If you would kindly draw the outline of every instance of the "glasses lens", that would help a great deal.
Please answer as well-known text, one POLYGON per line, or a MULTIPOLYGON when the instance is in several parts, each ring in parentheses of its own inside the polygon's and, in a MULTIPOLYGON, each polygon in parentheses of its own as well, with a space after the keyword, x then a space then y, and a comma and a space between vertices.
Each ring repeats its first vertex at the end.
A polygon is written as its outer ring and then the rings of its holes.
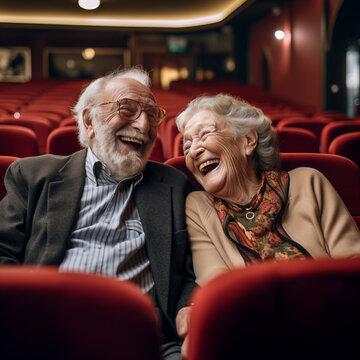
POLYGON ((131 99, 123 99, 118 102, 118 109, 120 117, 129 121, 133 121, 137 119, 140 115, 142 111, 146 112, 149 122, 151 126, 159 126, 164 118, 166 114, 165 110, 162 109, 156 106, 154 106, 143 104, 131 99))
POLYGON ((141 111, 141 108, 140 104, 135 101, 128 99, 124 99, 119 102, 119 116, 128 120, 135 120, 139 116, 141 111))

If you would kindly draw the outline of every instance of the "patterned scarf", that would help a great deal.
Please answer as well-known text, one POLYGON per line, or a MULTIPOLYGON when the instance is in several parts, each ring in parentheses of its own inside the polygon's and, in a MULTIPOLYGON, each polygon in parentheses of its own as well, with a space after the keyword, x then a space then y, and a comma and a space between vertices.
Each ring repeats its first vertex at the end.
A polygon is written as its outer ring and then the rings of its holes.
POLYGON ((270 171, 265 171, 262 175, 262 182, 260 190, 247 205, 243 206, 227 202, 218 198, 214 198, 214 204, 226 236, 235 244, 246 263, 269 260, 275 261, 304 258, 310 256, 309 254, 302 246, 290 239, 281 224, 281 219, 287 203, 289 184, 289 176, 287 172, 280 170, 274 170, 270 171))

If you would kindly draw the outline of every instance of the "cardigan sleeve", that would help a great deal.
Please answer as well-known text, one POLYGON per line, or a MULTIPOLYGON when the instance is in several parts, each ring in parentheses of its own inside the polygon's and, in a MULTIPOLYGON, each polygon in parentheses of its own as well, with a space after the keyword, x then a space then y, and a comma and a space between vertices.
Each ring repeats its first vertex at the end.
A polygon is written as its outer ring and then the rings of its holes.
POLYGON ((186 201, 186 220, 191 247, 192 252, 194 269, 196 277, 196 281, 200 286, 217 275, 229 269, 226 263, 213 242, 215 234, 212 227, 208 225, 207 221, 211 215, 212 205, 204 191, 190 193, 186 201))

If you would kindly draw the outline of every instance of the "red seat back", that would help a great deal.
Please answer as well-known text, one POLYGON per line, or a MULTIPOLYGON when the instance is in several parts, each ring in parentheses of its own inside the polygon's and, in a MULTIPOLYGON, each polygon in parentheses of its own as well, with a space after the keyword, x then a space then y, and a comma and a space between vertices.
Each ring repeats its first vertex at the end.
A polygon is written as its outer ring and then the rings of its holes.
POLYGON ((360 131, 352 132, 341 135, 337 137, 331 142, 328 150, 330 154, 335 154, 343 156, 353 161, 360 167, 360 131))
POLYGON ((38 143, 37 137, 34 131, 26 127, 15 125, 0 125, 0 155, 5 155, 19 157, 23 157, 36 156, 39 154, 38 143))
POLYGON ((284 119, 279 122, 276 127, 277 129, 281 129, 285 127, 294 127, 306 129, 314 133, 318 140, 319 142, 320 140, 322 130, 327 124, 331 122, 331 120, 330 119, 320 118, 312 118, 300 117, 298 118, 292 118, 284 119))
POLYGON ((6 194, 6 190, 4 184, 4 177, 7 169, 10 164, 14 161, 20 158, 16 157, 10 156, 1 156, 0 154, 0 201, 6 194))
POLYGON ((81 146, 79 142, 77 133, 78 129, 77 126, 64 126, 53 130, 49 135, 47 140, 46 153, 50 154, 61 155, 69 155, 81 149, 81 146))
POLYGON ((154 146, 151 154, 149 158, 149 160, 160 162, 164 162, 163 146, 162 143, 160 136, 158 135, 156 138, 154 146))
POLYGON ((189 352, 188 360, 204 359, 208 360, 268 358, 270 354, 277 359, 293 358, 297 359, 312 358, 352 358, 357 353, 359 332, 358 325, 360 318, 360 259, 352 260, 337 259, 317 260, 308 260, 258 264, 244 268, 235 269, 219 276, 195 291, 192 300, 194 304, 192 309, 189 333, 189 352))
POLYGON ((319 153, 319 142, 317 138, 313 132, 302 128, 284 127, 280 129, 276 129, 277 134, 278 138, 278 143, 280 152, 302 152, 319 153))
POLYGON ((320 141, 321 151, 325 153, 328 152, 329 146, 332 141, 338 136, 345 133, 349 132, 360 131, 360 120, 349 120, 345 121, 340 121, 332 122, 328 124, 323 128, 320 141))
POLYGON ((57 268, 22 266, 4 266, 0 267, 0 308, 7 310, 2 312, 0 326, 0 336, 1 356, 5 359, 65 359, 69 360, 82 359, 113 359, 160 360, 160 352, 158 324, 155 308, 150 298, 142 293, 134 284, 116 279, 81 273, 60 273, 57 268))

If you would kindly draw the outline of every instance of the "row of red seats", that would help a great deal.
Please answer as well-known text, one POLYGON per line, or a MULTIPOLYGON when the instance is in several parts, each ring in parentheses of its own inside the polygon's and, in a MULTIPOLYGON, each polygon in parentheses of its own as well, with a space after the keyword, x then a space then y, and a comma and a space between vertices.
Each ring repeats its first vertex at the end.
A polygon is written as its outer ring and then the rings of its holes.
MULTIPOLYGON (((329 180, 344 202, 360 229, 360 168, 352 161, 344 157, 332 154, 312 153, 282 153, 281 155, 283 168, 288 171, 297 167, 301 167, 305 166, 314 168, 320 171, 329 180)), ((182 172, 186 174, 190 182, 192 190, 204 190, 186 167, 183 155, 166 160, 165 164, 173 166, 182 172)), ((0 192, 0 200, 5 194, 5 189, 3 183, 3 178, 6 170, 10 163, 16 159, 16 157, 0 156, 0 177, 1 181, 0 192)))
MULTIPOLYGON (((276 359, 300 358, 325 358, 354 359, 358 351, 360 286, 360 259, 335 259, 309 260, 276 263, 264 263, 228 271, 195 290, 191 298, 193 304, 189 329, 188 360, 216 360, 250 358, 267 358, 270 353, 276 353, 276 359), (294 343, 300 344, 294 349, 294 343)), ((151 299, 130 282, 81 273, 60 273, 53 267, 11 266, 1 265, 0 270, 0 307, 5 309, 0 326, 2 356, 7 359, 46 358, 51 354, 57 359, 112 359, 119 358, 138 360, 160 360, 160 329, 154 304, 151 299)))
MULTIPOLYGON (((214 94, 220 91, 226 92, 236 96, 240 96, 262 109, 272 120, 278 131, 280 152, 327 152, 344 154, 357 161, 358 155, 354 155, 346 149, 355 147, 341 144, 329 150, 329 145, 334 136, 343 132, 356 131, 360 130, 359 120, 349 120, 346 115, 339 112, 315 112, 308 108, 297 106, 275 98, 267 93, 233 81, 209 81, 201 83, 182 80, 174 83, 171 91, 166 91, 156 88, 152 89, 159 105, 167 108, 168 116, 158 130, 163 154, 154 160, 162 161, 181 154, 181 138, 175 124, 176 115, 184 109, 191 98, 203 92, 214 94)), ((80 83, 73 87, 70 81, 56 87, 54 82, 45 83, 41 85, 37 84, 32 90, 27 86, 24 92, 24 88, 16 94, 13 88, 4 93, 4 103, 15 100, 17 95, 17 101, 22 103, 25 108, 32 109, 33 112, 17 112, 11 116, 0 116, 0 124, 27 126, 36 132, 40 154, 48 152, 47 143, 47 138, 52 130, 63 125, 76 125, 70 115, 70 101, 74 102, 80 91, 80 83), (30 100, 30 90, 32 95, 30 100)), ((78 144, 73 145, 69 143, 69 149, 78 148, 78 144)), ((69 153, 68 149, 60 149, 62 153, 69 153)))

